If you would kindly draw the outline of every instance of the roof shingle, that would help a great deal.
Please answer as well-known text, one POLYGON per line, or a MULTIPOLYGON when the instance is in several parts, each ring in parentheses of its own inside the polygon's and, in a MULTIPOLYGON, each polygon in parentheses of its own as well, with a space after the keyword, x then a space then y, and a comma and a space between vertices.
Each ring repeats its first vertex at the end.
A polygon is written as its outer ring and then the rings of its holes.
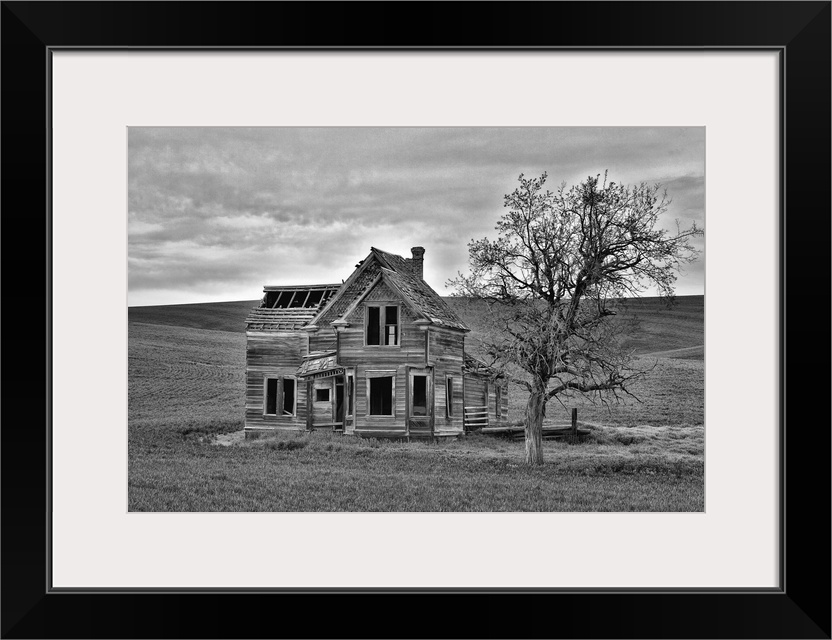
POLYGON ((410 261, 396 255, 373 248, 373 252, 378 254, 384 262, 388 264, 389 269, 383 269, 385 275, 392 283, 397 288, 412 301, 417 310, 434 324, 467 331, 470 330, 433 289, 421 278, 412 271, 410 261))

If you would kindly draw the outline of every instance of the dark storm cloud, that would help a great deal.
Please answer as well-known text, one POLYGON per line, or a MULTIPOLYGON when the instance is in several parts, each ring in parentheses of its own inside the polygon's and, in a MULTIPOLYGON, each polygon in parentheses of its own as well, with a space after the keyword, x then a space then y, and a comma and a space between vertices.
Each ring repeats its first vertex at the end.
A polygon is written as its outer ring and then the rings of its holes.
MULTIPOLYGON (((356 261, 366 256, 371 245, 409 256, 409 246, 426 246, 426 279, 441 293, 445 280, 466 267, 468 240, 490 235, 502 211, 503 195, 515 189, 518 174, 538 175, 547 170, 551 189, 563 181, 571 184, 609 169, 611 181, 631 183, 644 181, 664 183, 673 201, 662 224, 668 229, 675 217, 685 222, 704 222, 704 128, 130 128, 129 133, 129 286, 131 305, 164 302, 255 298, 264 283, 334 282, 347 277, 356 261)), ((701 270, 693 269, 694 276, 701 288, 701 270)))

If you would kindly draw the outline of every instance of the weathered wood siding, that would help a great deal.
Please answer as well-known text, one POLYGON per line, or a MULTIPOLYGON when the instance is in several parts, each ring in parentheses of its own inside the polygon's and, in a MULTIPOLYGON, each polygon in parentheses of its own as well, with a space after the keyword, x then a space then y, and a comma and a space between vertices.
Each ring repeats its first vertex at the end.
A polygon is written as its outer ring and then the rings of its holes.
POLYGON ((306 335, 302 332, 247 331, 246 358, 246 399, 245 426, 247 430, 268 429, 303 429, 306 424, 306 383, 301 379, 295 379, 295 416, 280 416, 280 407, 276 415, 265 415, 265 378, 294 377, 306 351, 306 335))
POLYGON ((487 379, 476 376, 469 375, 464 378, 464 400, 465 406, 483 406, 487 405, 487 379))
MULTIPOLYGON (((480 407, 487 406, 487 389, 488 381, 482 377, 471 375, 466 375, 464 379, 464 407, 480 407)), ((491 414, 488 414, 490 424, 491 421, 491 414)))
POLYGON ((317 331, 309 333, 309 353, 330 351, 336 349, 337 341, 335 330, 330 326, 322 327, 317 331))
POLYGON ((434 435, 456 435, 463 433, 463 366, 464 332, 436 327, 431 327, 429 331, 430 338, 429 349, 429 357, 434 367, 434 435), (446 400, 448 376, 453 379, 452 415, 448 416, 446 400))

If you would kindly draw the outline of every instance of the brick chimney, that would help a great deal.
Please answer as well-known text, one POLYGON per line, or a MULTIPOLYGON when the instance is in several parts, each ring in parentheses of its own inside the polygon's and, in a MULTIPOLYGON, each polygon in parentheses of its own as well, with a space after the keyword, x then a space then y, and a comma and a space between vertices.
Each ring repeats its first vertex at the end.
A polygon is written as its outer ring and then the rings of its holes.
POLYGON ((413 273, 423 280, 423 265, 425 249, 420 246, 411 248, 412 257, 411 266, 413 273))

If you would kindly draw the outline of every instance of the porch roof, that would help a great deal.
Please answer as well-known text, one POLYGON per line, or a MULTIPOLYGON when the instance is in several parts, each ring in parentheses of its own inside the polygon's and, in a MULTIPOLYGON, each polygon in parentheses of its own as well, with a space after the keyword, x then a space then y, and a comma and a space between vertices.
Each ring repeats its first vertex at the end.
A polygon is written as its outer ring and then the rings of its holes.
POLYGON ((304 361, 298 369, 296 375, 299 377, 326 377, 344 374, 345 368, 339 364, 335 352, 327 352, 325 353, 311 354, 304 359, 304 361))

